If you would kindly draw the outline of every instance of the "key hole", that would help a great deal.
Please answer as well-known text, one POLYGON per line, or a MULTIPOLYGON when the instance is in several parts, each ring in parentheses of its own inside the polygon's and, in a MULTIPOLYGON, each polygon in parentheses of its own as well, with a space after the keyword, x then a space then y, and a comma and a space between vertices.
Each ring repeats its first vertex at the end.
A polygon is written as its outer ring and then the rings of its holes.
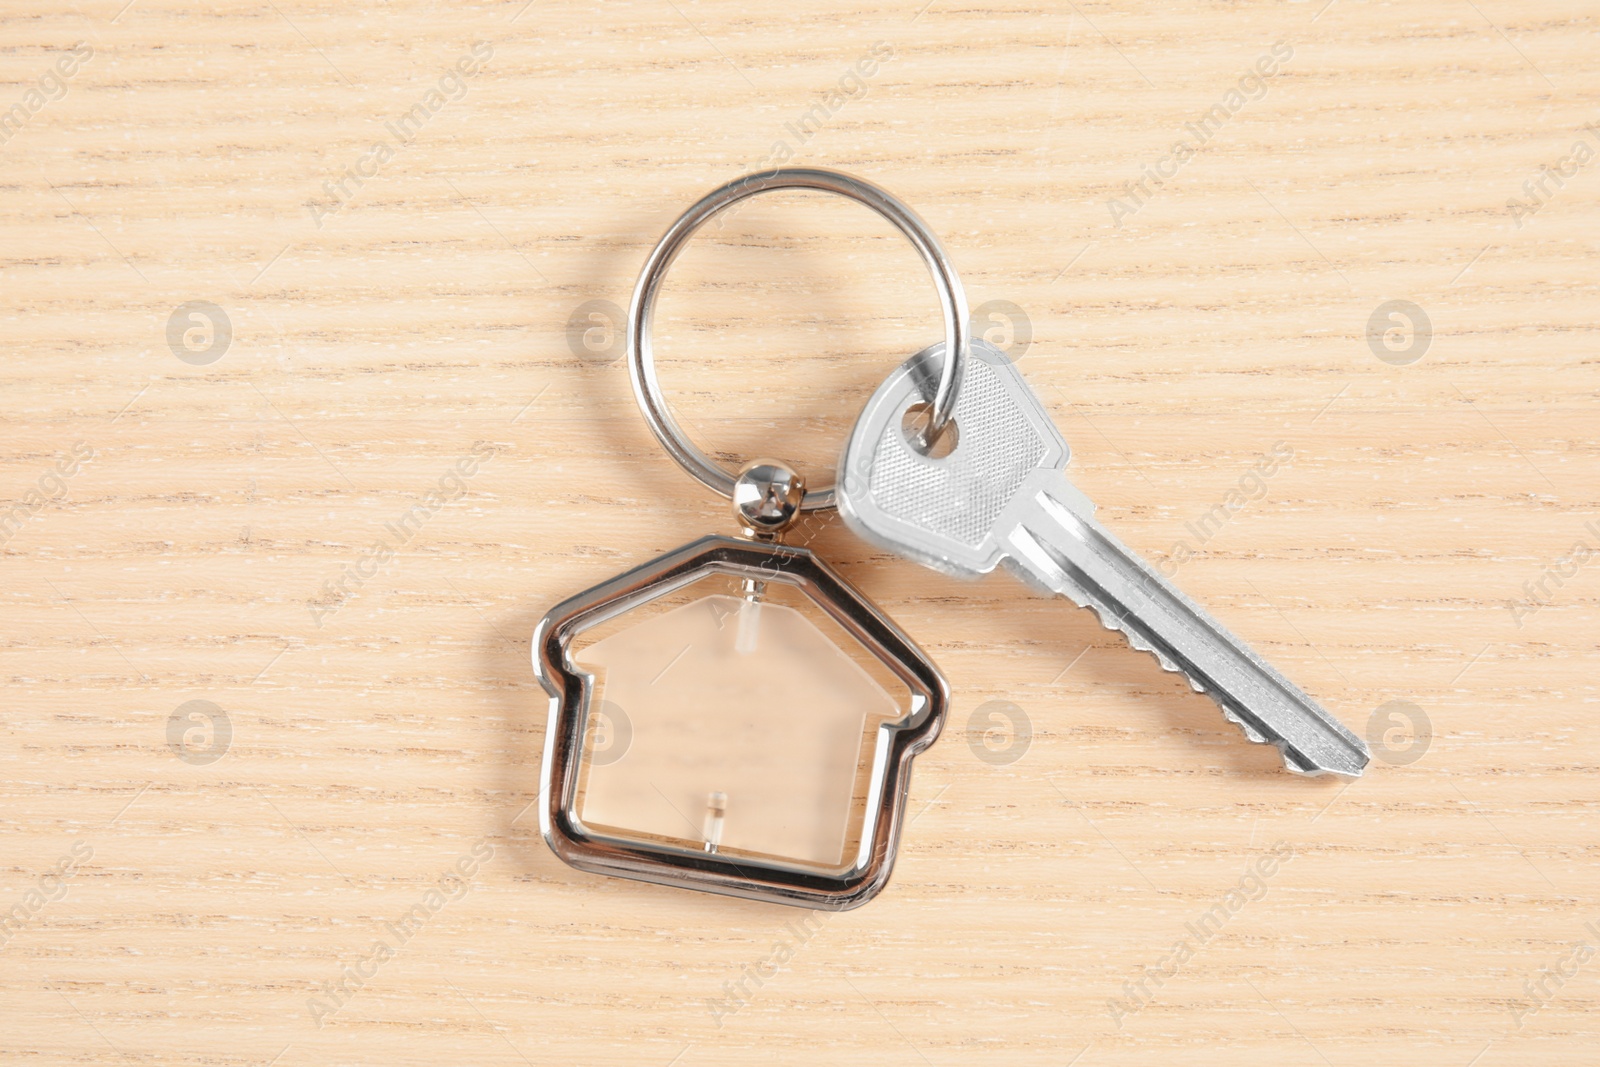
POLYGON ((931 459, 942 459, 953 453, 959 441, 958 428, 954 420, 950 421, 939 437, 930 443, 924 444, 922 436, 931 419, 931 404, 924 402, 918 402, 907 409, 902 418, 902 431, 907 441, 916 452, 931 459))

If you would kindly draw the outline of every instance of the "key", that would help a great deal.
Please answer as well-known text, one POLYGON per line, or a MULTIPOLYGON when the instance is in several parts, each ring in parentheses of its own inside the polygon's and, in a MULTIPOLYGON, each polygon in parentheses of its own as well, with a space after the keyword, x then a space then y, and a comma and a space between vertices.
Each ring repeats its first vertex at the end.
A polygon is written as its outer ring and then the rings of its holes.
POLYGON ((896 370, 872 396, 857 423, 841 460, 838 506, 848 525, 869 541, 946 573, 978 577, 1002 563, 1028 583, 1096 611, 1106 628, 1121 631, 1133 647, 1153 653, 1164 669, 1184 673, 1193 689, 1208 694, 1252 742, 1275 744, 1290 771, 1312 776, 1330 773, 1359 777, 1370 756, 1362 741, 1119 541, 1094 518, 1094 504, 1065 477, 1069 448, 1040 402, 1004 353, 975 338, 954 414, 954 447, 938 457, 952 434, 945 433, 926 456, 909 443, 925 420, 944 345, 929 347, 896 370))

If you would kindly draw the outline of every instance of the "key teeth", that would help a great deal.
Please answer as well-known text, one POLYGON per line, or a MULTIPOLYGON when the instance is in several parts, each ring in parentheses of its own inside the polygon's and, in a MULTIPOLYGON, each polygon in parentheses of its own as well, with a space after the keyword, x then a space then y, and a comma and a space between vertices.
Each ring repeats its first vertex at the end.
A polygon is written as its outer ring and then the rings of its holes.
POLYGON ((1206 692, 1204 686, 1191 677, 1169 658, 1150 643, 1141 635, 1124 627, 1120 619, 1097 604, 1088 605, 1096 612, 1104 628, 1110 631, 1122 633, 1128 644, 1135 649, 1149 653, 1157 660, 1164 670, 1174 673, 1182 673, 1192 688, 1197 692, 1206 692))
POLYGON ((1221 710, 1224 718, 1238 726, 1248 741, 1260 744, 1269 744, 1277 749, 1286 770, 1301 775, 1313 776, 1324 773, 1322 769, 1295 759, 1291 754, 1288 742, 1280 738, 1271 738, 1263 734, 1245 721, 1203 687, 1197 684, 1190 678, 1190 684, 1198 692, 1202 692, 1211 697, 1221 710))
POLYGON ((1299 775, 1309 777, 1318 777, 1331 772, 1314 764, 1297 762, 1290 755, 1287 742, 1283 741, 1273 741, 1272 744, 1278 749, 1286 770, 1299 775))
MULTIPOLYGON (((1128 644, 1135 649, 1149 653, 1154 656, 1165 670, 1175 673, 1182 673, 1180 667, 1158 650, 1139 634, 1125 628, 1118 617, 1096 604, 1090 605, 1098 616, 1103 627, 1110 631, 1122 633, 1128 644)), ((1191 685, 1198 691, 1204 692, 1203 688, 1195 683, 1193 679, 1188 679, 1191 685)))
MULTIPOLYGON (((1225 719, 1237 725, 1245 735, 1247 739, 1255 743, 1273 743, 1266 737, 1228 708, 1218 703, 1225 719)), ((1200 687, 1196 687, 1198 691, 1205 692, 1200 687)), ((1288 762, 1287 753, 1285 752, 1285 761, 1288 762)), ((1279 751, 1283 751, 1282 745, 1279 751)))
POLYGON ((1158 650, 1141 635, 1126 628, 1118 617, 1098 604, 1092 602, 1086 605, 1095 611, 1105 629, 1122 633, 1131 647, 1151 654, 1165 671, 1182 674, 1193 691, 1207 695, 1217 704, 1225 719, 1237 725, 1248 741, 1259 744, 1271 744, 1278 749, 1287 770, 1301 774, 1320 773, 1296 761, 1291 755, 1287 741, 1267 737, 1236 714, 1203 684, 1158 650))
MULTIPOLYGON (((1192 690, 1207 695, 1221 710, 1224 718, 1238 726, 1248 741, 1259 744, 1271 744, 1277 749, 1287 770, 1298 775, 1313 777, 1329 774, 1359 777, 1369 760, 1367 750, 1356 737, 1335 723, 1331 724, 1334 730, 1344 736, 1360 761, 1339 761, 1339 765, 1323 765, 1304 753, 1293 750, 1289 740, 1279 736, 1269 736, 1245 721, 1228 706, 1220 696, 1156 648, 1143 636, 1128 630, 1121 617, 1115 614, 1083 585, 1063 574, 1058 581, 1035 583, 1048 590, 1063 596, 1078 606, 1094 610, 1104 629, 1122 633, 1131 647, 1150 653, 1167 672, 1182 674, 1192 690)), ((1018 567, 1017 572, 1027 578, 1035 573, 1030 568, 1018 567)))

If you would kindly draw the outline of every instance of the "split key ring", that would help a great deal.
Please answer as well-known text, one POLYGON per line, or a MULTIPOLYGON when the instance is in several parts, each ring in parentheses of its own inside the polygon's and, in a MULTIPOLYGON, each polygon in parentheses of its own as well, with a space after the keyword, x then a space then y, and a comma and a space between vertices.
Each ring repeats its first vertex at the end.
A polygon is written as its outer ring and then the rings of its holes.
MULTIPOLYGON (((632 297, 627 326, 627 348, 632 384, 644 418, 663 447, 691 476, 722 496, 732 498, 737 474, 720 466, 686 436, 666 406, 656 374, 651 339, 653 307, 667 270, 695 232, 715 215, 738 202, 763 192, 792 189, 813 190, 837 194, 864 204, 896 227, 921 255, 936 286, 945 328, 944 352, 955 354, 942 360, 922 441, 935 443, 950 423, 960 390, 968 354, 968 311, 963 287, 953 265, 935 234, 916 213, 888 192, 864 180, 840 172, 811 168, 780 168, 739 177, 708 194, 681 215, 660 239, 645 263, 632 297)), ((825 510, 836 506, 836 486, 806 489, 800 508, 805 511, 825 510)))

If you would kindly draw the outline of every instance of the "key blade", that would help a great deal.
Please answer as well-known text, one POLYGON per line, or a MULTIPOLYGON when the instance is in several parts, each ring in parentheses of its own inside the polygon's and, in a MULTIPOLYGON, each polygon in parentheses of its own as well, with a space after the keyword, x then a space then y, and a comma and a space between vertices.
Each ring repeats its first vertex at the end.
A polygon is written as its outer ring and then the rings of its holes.
POLYGON ((1239 725, 1250 740, 1277 746, 1287 769, 1310 777, 1328 773, 1358 777, 1370 759, 1364 742, 1236 638, 1094 520, 1088 501, 1062 477, 1053 486, 1035 486, 1029 500, 1036 506, 1034 516, 1018 525, 1010 535, 1011 561, 1027 580, 1096 610, 1107 629, 1121 630, 1133 646, 1153 653, 1165 669, 1185 674, 1193 688, 1214 698, 1228 719, 1239 725))
POLYGON ((1014 509, 1028 506, 1024 490, 1039 468, 1059 470, 1069 460, 1069 447, 1030 389, 999 350, 981 339, 971 340, 965 377, 953 415, 958 442, 953 454, 934 460, 915 451, 902 425, 907 412, 914 404, 931 402, 944 351, 942 342, 923 350, 897 368, 873 394, 857 421, 840 461, 838 507, 848 526, 864 539, 946 573, 971 577, 992 571, 1009 550, 1002 533, 1015 525, 1014 509))

